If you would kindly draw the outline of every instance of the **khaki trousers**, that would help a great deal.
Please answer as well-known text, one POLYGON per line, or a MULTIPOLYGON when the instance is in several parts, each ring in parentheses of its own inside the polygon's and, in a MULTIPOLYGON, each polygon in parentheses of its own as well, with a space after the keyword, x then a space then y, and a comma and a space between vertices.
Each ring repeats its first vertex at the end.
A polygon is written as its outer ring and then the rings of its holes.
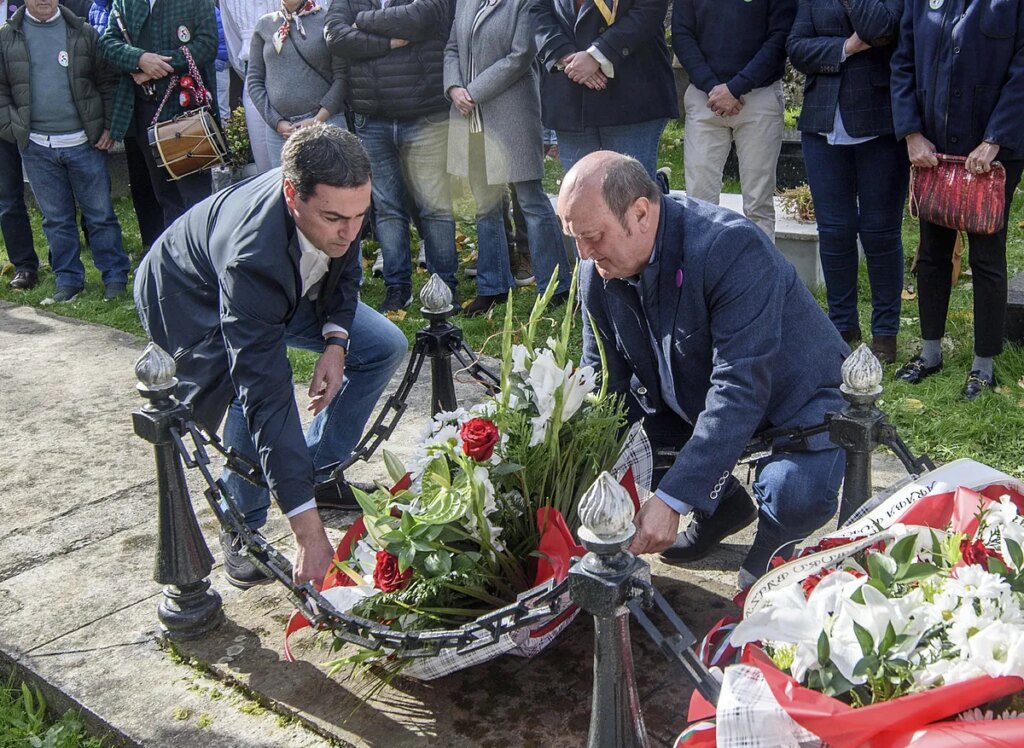
POLYGON ((743 97, 745 103, 737 115, 720 118, 707 107, 708 96, 691 84, 685 92, 684 165, 686 194, 718 205, 724 168, 732 142, 736 144, 743 201, 744 214, 774 241, 775 235, 774 195, 776 190, 776 172, 784 125, 784 103, 781 80, 771 85, 753 90, 743 97))

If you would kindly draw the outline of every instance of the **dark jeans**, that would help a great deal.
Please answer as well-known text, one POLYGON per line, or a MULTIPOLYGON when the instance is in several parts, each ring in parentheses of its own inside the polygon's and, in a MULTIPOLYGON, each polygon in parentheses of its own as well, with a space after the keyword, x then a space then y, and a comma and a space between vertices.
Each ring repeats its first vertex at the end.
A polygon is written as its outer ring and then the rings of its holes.
MULTIPOLYGON (((968 234, 968 258, 972 273, 974 318, 974 352, 979 357, 992 357, 1002 352, 1007 299, 1006 230, 1004 219, 1004 228, 992 235, 968 234)), ((951 264, 956 235, 956 231, 921 220, 920 225, 920 247, 917 267, 919 291, 919 305, 922 339, 939 340, 944 335, 952 283, 951 264)), ((1006 171, 1005 216, 1008 221, 1013 195, 1024 170, 1024 161, 1003 162, 1006 171)))
POLYGON ((859 331, 857 296, 859 258, 857 240, 859 236, 866 260, 872 299, 871 336, 896 336, 899 328, 903 274, 902 218, 909 178, 909 165, 905 147, 892 136, 881 136, 857 145, 830 145, 823 135, 803 133, 802 142, 808 180, 812 194, 818 227, 820 256, 826 287, 830 320, 840 332, 859 331))
POLYGON ((24 183, 21 157, 17 146, 13 143, 0 139, 0 228, 6 247, 9 260, 15 267, 16 272, 26 271, 37 272, 39 267, 39 261, 34 249, 32 232, 24 199, 24 183))
POLYGON ((133 207, 136 214, 141 239, 144 248, 151 247, 164 229, 164 218, 162 208, 156 197, 146 160, 142 148, 148 148, 148 144, 140 142, 137 137, 127 136, 124 140, 125 155, 133 207))
POLYGON ((51 263, 56 279, 56 288, 81 289, 85 284, 84 266, 81 261, 76 211, 76 204, 88 229, 93 260, 100 272, 104 284, 126 284, 130 263, 122 243, 121 229, 113 209, 106 152, 97 149, 88 143, 64 148, 50 148, 29 141, 21 154, 36 200, 43 215, 43 229, 49 244, 51 263))
POLYGON ((167 171, 156 163, 152 149, 148 143, 148 129, 157 110, 158 103, 135 98, 135 133, 149 174, 152 187, 163 213, 163 228, 165 229, 177 218, 194 205, 209 196, 212 190, 210 171, 200 171, 177 180, 172 180, 167 171))

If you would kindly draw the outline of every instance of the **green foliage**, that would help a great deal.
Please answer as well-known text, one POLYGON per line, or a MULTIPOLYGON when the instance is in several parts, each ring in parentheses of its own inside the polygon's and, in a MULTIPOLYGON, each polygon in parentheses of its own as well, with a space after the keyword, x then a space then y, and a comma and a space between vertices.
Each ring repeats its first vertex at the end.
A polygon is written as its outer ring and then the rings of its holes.
POLYGON ((228 162, 231 167, 239 169, 250 163, 253 159, 246 121, 244 107, 240 106, 232 111, 225 125, 224 132, 229 151, 228 162))
POLYGON ((23 683, 16 685, 11 679, 0 683, 0 748, 102 748, 103 741, 86 733, 83 724, 76 714, 70 711, 56 719, 48 712, 46 703, 40 691, 23 683))

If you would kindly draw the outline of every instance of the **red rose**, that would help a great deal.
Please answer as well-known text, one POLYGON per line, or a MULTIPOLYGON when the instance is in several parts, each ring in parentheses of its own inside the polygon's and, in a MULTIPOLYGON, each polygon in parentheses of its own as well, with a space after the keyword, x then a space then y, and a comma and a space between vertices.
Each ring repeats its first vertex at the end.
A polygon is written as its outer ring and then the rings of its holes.
POLYGON ((373 575, 374 585, 385 593, 403 589, 407 586, 413 571, 411 567, 399 573, 399 564, 397 558, 384 550, 379 550, 376 555, 376 565, 373 575))
POLYGON ((963 563, 970 565, 979 565, 987 571, 989 565, 988 558, 993 557, 1003 561, 999 553, 987 547, 979 540, 971 541, 965 538, 961 543, 961 552, 963 563))
POLYGON ((474 418, 465 422, 461 428, 460 435, 463 441, 463 450, 466 455, 480 462, 489 460, 499 439, 499 433, 495 424, 491 420, 480 418, 474 418))

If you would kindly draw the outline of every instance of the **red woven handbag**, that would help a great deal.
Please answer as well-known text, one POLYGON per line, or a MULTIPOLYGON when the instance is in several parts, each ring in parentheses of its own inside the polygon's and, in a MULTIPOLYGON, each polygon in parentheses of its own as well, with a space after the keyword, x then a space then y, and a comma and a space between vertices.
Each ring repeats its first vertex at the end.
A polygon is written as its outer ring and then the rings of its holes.
POLYGON ((910 212, 913 217, 944 227, 975 234, 993 234, 1003 228, 1005 213, 1005 170, 1000 162, 993 162, 991 172, 978 174, 969 172, 965 167, 966 157, 937 154, 938 165, 931 168, 911 167, 910 212))

